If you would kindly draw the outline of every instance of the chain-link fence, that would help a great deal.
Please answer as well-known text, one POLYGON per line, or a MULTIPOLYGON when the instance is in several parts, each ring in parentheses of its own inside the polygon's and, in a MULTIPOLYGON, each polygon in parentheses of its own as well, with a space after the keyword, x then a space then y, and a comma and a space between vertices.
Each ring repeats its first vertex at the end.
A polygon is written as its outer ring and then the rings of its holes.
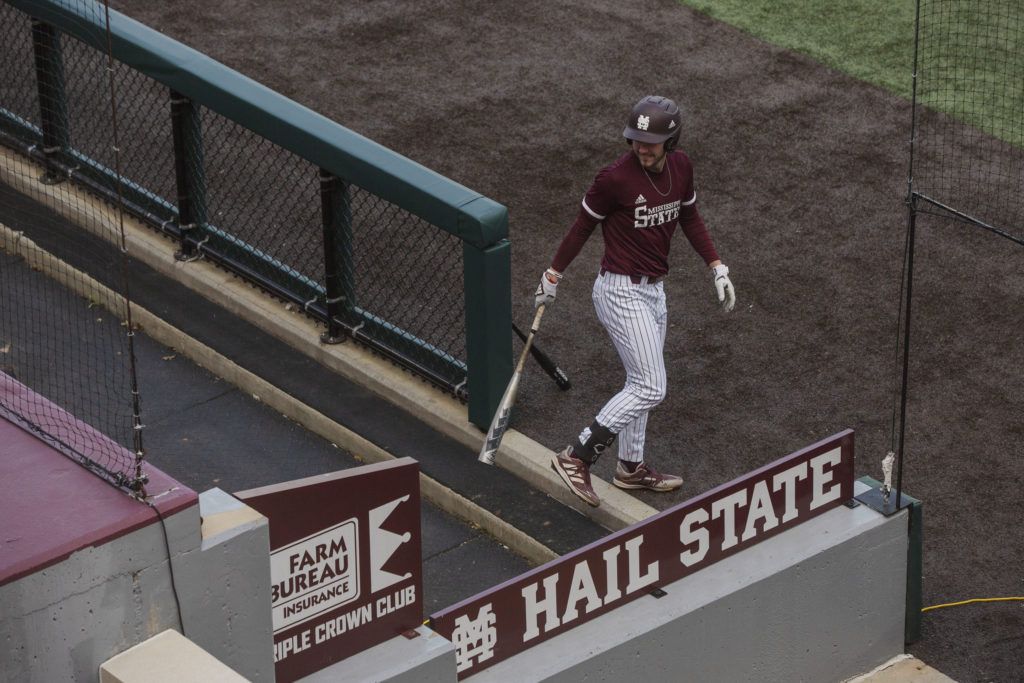
MULTIPOLYGON (((509 256, 505 208, 337 125, 205 57, 90 0, 3 0, 0 5, 0 144, 20 155, 21 161, 7 161, 6 182, 25 195, 64 185, 135 217, 178 241, 173 257, 185 262, 203 257, 235 273, 273 296, 296 305, 324 325, 323 342, 354 339, 468 403, 470 421, 486 427, 511 371, 509 256)), ((116 220, 75 221, 80 227, 117 245, 116 220)))

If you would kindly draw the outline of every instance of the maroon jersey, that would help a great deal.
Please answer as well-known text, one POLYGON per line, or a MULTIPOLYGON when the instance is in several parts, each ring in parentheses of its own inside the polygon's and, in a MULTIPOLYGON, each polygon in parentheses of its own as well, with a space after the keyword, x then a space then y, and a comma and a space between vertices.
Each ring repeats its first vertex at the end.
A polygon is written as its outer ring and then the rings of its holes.
POLYGON ((600 171, 585 196, 578 216, 559 248, 552 263, 552 269, 563 272, 578 254, 598 223, 602 223, 605 248, 601 264, 605 270, 619 274, 659 276, 667 273, 671 239, 677 227, 681 226, 690 243, 707 265, 720 258, 695 205, 696 199, 691 161, 685 153, 676 149, 667 155, 665 165, 660 173, 647 173, 631 151, 600 171))

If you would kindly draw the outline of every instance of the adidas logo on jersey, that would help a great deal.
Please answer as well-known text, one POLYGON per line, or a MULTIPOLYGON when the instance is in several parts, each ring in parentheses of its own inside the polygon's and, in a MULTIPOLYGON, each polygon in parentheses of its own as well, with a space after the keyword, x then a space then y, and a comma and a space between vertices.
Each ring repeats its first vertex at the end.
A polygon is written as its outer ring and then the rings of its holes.
POLYGON ((639 205, 640 204, 646 204, 647 201, 641 193, 635 200, 635 204, 639 205))

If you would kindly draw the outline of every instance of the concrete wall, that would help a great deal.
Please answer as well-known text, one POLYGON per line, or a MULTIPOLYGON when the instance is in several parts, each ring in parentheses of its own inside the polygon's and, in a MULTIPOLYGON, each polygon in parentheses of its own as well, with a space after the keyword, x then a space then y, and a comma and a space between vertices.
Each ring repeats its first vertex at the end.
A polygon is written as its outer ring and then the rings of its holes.
MULTIPOLYGON (((0 642, 2 646, 2 679, 22 682, 97 681, 101 663, 167 629, 181 629, 168 563, 168 555, 162 524, 154 523, 101 544, 81 549, 62 561, 0 587, 0 642)), ((251 680, 274 681, 270 611, 269 534, 266 519, 258 515, 234 524, 212 528, 205 538, 201 531, 201 516, 208 507, 220 513, 235 500, 216 490, 200 495, 199 503, 166 518, 167 537, 186 635, 218 659, 251 680)))
MULTIPOLYGON (((12 681, 96 681, 100 662, 165 629, 178 627, 178 615, 170 585, 163 531, 159 525, 150 525, 102 544, 81 549, 63 561, 0 587, 0 639, 4 644, 4 673, 12 681)), ((199 545, 199 509, 194 506, 165 519, 172 556, 178 557, 199 545)))
POLYGON ((270 603, 271 590, 269 529, 267 519, 251 508, 218 488, 199 494, 199 505, 202 518, 202 540, 199 551, 186 554, 175 568, 187 637, 224 663, 252 681, 274 681, 272 618, 270 603))
MULTIPOLYGON (((842 506, 665 587, 664 597, 645 596, 470 677, 476 683, 491 681, 840 681, 871 670, 903 652, 907 577, 908 522, 906 510, 887 517, 864 505, 853 508, 842 506)), ((3 645, 3 679, 23 681, 97 680, 101 663, 167 629, 180 629, 161 525, 152 524, 102 544, 75 552, 67 559, 0 587, 0 641, 3 645)), ((272 643, 269 598, 269 534, 266 519, 216 488, 199 496, 199 503, 167 518, 168 537, 186 635, 212 656, 249 680, 273 681, 272 643)), ((417 638, 398 637, 313 675, 306 680, 456 681, 455 649, 448 641, 421 627, 417 638)))

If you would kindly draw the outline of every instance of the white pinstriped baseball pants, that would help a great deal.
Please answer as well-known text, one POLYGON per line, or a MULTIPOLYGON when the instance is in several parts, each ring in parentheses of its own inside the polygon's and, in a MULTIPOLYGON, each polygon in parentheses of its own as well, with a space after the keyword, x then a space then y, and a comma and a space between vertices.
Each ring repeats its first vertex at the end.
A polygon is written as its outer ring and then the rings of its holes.
MULTIPOLYGON (((664 399, 667 388, 667 378, 663 352, 666 335, 667 311, 663 282, 652 284, 633 284, 629 276, 605 272, 595 279, 592 295, 598 317, 610 335, 626 371, 626 381, 621 391, 610 399, 596 416, 597 422, 618 436, 618 459, 634 462, 642 462, 648 413, 664 399)), ((583 431, 589 436, 589 427, 583 431)), ((581 435, 581 443, 587 440, 581 435)))

